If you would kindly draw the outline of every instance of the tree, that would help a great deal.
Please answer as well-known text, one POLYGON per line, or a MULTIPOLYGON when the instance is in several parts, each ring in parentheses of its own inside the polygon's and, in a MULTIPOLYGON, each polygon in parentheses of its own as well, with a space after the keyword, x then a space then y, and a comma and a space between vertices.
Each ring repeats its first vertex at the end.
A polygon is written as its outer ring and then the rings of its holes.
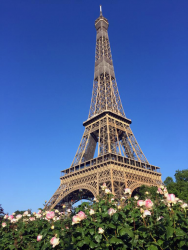
POLYGON ((181 171, 179 170, 176 171, 175 176, 177 182, 183 182, 185 183, 183 184, 188 183, 188 169, 184 170, 181 171))
POLYGON ((26 211, 25 210, 21 211, 22 210, 17 210, 13 213, 15 213, 15 216, 19 214, 23 215, 22 214, 26 211))
MULTIPOLYGON (((24 210, 17 210, 13 213, 15 213, 15 216, 19 214, 22 214, 26 211, 24 210)), ((31 214, 32 209, 31 209, 26 210, 30 213, 28 214, 31 214)))
POLYGON ((1 205, 0 203, 0 222, 2 220, 3 216, 4 214, 5 216, 4 210, 1 205))
POLYGON ((171 177, 167 177, 164 182, 167 188, 169 193, 172 193, 176 195, 177 197, 186 202, 188 202, 188 169, 184 169, 186 170, 177 170, 175 174, 175 183, 171 177))
POLYGON ((167 177, 164 182, 165 186, 170 185, 168 184, 174 183, 173 179, 171 178, 173 177, 167 177))

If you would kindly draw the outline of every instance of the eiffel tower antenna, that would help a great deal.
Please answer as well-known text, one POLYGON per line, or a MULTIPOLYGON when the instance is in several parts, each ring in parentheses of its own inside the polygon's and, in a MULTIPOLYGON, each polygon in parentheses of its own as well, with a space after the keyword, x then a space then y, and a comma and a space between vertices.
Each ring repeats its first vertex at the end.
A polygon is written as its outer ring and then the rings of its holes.
POLYGON ((102 16, 102 5, 100 5, 100 16, 102 16))
POLYGON ((96 41, 95 64, 93 87, 91 102, 88 119, 83 123, 85 130, 79 146, 70 168, 61 171, 60 185, 45 207, 46 209, 61 208, 62 204, 67 204, 67 206, 71 206, 80 199, 86 199, 95 197, 101 193, 100 186, 105 182, 115 196, 119 199, 123 194, 125 188, 130 188, 132 192, 142 185, 157 186, 162 185, 160 168, 150 164, 146 158, 137 142, 135 137, 130 127, 131 121, 125 115, 121 101, 117 85, 112 58, 108 34, 108 28, 109 24, 107 19, 102 14, 102 7, 100 4, 100 15, 95 22, 96 33, 96 41))

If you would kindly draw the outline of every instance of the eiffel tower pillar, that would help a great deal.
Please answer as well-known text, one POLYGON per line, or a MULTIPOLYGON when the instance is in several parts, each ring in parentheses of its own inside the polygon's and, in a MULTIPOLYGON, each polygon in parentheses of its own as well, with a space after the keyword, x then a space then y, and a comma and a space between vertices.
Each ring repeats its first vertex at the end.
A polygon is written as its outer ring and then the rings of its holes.
POLYGON ((100 15, 95 22, 95 26, 97 33, 96 42, 95 67, 93 89, 89 114, 88 119, 83 123, 85 130, 79 146, 70 168, 61 171, 60 185, 52 197, 45 206, 46 209, 60 208, 62 204, 69 203, 73 204, 81 199, 86 199, 95 197, 100 194, 101 190, 100 186, 105 182, 114 195, 119 199, 123 194, 125 188, 130 188, 132 192, 141 185, 158 186, 162 184, 161 177, 160 168, 150 164, 143 153, 130 127, 131 120, 126 117, 123 108, 119 94, 114 71, 108 33, 108 28, 109 24, 107 19, 103 17, 101 7, 100 10, 100 15))

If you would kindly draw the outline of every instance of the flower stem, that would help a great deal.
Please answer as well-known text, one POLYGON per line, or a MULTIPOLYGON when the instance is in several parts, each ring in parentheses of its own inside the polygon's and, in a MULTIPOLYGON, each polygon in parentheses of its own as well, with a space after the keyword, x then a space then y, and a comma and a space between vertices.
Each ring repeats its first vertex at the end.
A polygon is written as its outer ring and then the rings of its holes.
POLYGON ((162 250, 164 249, 162 248, 158 245, 158 244, 156 240, 151 233, 150 231, 150 234, 152 238, 155 242, 160 248, 162 250))
POLYGON ((105 235, 103 232, 103 234, 104 236, 107 241, 108 241, 108 239, 105 235))

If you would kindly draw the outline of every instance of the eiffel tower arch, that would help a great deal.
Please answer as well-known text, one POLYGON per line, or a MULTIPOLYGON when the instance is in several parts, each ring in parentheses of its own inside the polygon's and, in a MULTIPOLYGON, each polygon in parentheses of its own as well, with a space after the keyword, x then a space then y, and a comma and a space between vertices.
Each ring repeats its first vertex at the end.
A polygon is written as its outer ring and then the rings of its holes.
POLYGON ((70 168, 61 171, 60 185, 45 207, 47 209, 60 208, 64 203, 73 204, 80 199, 84 199, 96 197, 101 191, 100 186, 105 182, 115 196, 119 199, 123 194, 125 188, 130 188, 132 192, 141 185, 158 186, 162 184, 161 177, 160 168, 150 164, 143 153, 130 127, 131 120, 126 117, 124 112, 119 93, 115 76, 111 52, 108 34, 108 28, 109 24, 107 19, 103 15, 100 7, 100 15, 95 22, 95 27, 97 32, 96 39, 95 67, 92 96, 88 119, 83 123, 85 130, 79 146, 70 168), (97 154, 97 157, 93 157, 97 154))

